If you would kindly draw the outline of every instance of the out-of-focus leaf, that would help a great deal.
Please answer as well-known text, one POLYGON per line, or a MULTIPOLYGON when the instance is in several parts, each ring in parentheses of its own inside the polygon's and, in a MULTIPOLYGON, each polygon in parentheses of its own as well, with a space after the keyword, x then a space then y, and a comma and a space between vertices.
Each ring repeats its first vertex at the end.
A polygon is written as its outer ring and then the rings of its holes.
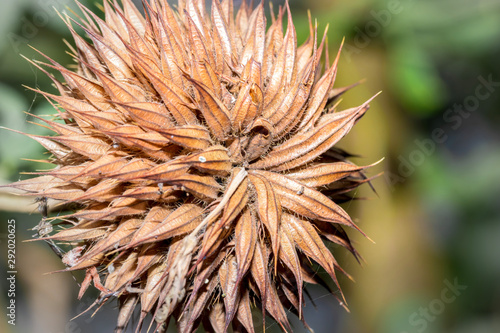
POLYGON ((446 91, 443 83, 439 77, 437 71, 428 55, 422 50, 410 44, 407 43, 397 46, 393 49, 390 55, 390 76, 391 88, 394 92, 394 95, 398 97, 407 110, 420 116, 425 116, 431 113, 438 111, 445 101, 446 95, 446 91))

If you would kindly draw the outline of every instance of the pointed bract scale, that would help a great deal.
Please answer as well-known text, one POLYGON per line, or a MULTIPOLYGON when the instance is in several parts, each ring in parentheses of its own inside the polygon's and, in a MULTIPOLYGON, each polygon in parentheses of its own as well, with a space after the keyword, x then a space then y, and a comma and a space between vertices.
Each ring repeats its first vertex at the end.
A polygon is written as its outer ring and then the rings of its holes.
POLYGON ((160 73, 156 73, 151 69, 139 58, 137 58, 138 65, 142 68, 146 75, 150 80, 152 84, 161 97, 167 108, 175 120, 180 125, 193 125, 197 123, 195 115, 191 109, 187 105, 189 102, 189 98, 181 88, 170 82, 160 73))
POLYGON ((231 129, 231 123, 229 117, 229 112, 222 102, 201 83, 192 79, 188 79, 193 85, 200 95, 200 110, 213 134, 218 140, 223 141, 225 140, 231 129))
POLYGON ((366 109, 366 104, 357 108, 339 113, 337 117, 325 122, 320 126, 318 126, 306 133, 299 133, 281 145, 274 148, 266 157, 251 165, 252 168, 266 169, 270 169, 274 171, 282 171, 292 169, 302 165, 314 159, 329 149, 344 136, 349 132, 350 128, 354 125, 355 121, 365 113, 366 109))
POLYGON ((212 92, 216 98, 221 98, 222 94, 222 90, 221 86, 220 81, 215 71, 210 64, 205 61, 197 62, 199 61, 194 61, 192 64, 193 71, 191 76, 196 80, 200 82, 206 86, 208 90, 212 92))
MULTIPOLYGON (((124 118, 119 114, 112 111, 102 112, 89 103, 66 96, 57 96, 41 92, 46 98, 49 98, 57 102, 61 108, 63 108, 66 112, 61 114, 61 118, 65 120, 72 119, 74 124, 80 129, 83 134, 94 134, 94 129, 105 129, 116 126, 119 123, 123 123, 124 118)), ((38 92, 40 91, 34 90, 34 91, 38 92)))
POLYGON ((187 148, 191 150, 201 150, 209 148, 211 144, 211 140, 209 131, 205 127, 197 125, 187 125, 183 126, 179 126, 160 130, 160 133, 165 136, 168 140, 177 145, 187 148))
POLYGON ((81 210, 77 213, 73 214, 67 216, 67 218, 78 218, 84 220, 91 220, 96 221, 100 220, 107 221, 111 221, 115 220, 120 217, 125 216, 129 217, 134 216, 142 215, 143 210, 147 208, 147 202, 135 202, 128 205, 120 207, 111 207, 105 204, 101 205, 96 205, 93 209, 89 209, 81 210))
POLYGON ((244 47, 243 51, 239 60, 240 66, 245 66, 252 57, 257 63, 262 64, 264 56, 265 40, 265 35, 266 19, 264 13, 263 1, 254 11, 249 19, 249 24, 248 22, 246 37, 243 41, 244 47))
POLYGON ((71 25, 69 18, 64 18, 63 20, 67 26, 70 31, 81 59, 85 59, 87 63, 88 63, 95 68, 102 71, 105 69, 102 65, 101 60, 102 58, 105 62, 107 57, 101 58, 99 53, 80 36, 76 33, 71 25))
POLYGON ((146 62, 149 68, 155 69, 159 69, 158 55, 158 51, 156 45, 150 43, 146 43, 144 38, 147 37, 141 34, 132 24, 125 20, 124 19, 127 29, 130 42, 129 47, 131 47, 133 51, 129 52, 135 56, 131 60, 133 63, 135 58, 139 57, 146 62))
POLYGON ((189 169, 189 165, 182 163, 177 162, 179 161, 173 160, 175 161, 170 161, 156 166, 144 172, 143 171, 139 178, 150 179, 159 182, 166 182, 173 181, 177 179, 181 176, 187 173, 188 169, 189 169))
POLYGON ((209 278, 213 275, 217 275, 214 272, 222 263, 225 258, 226 253, 221 251, 217 254, 208 257, 203 260, 200 265, 197 266, 197 273, 194 279, 193 286, 193 290, 188 300, 187 301, 187 305, 190 305, 198 294, 204 287, 207 283, 207 281, 216 280, 209 278))
POLYGON ((131 125, 121 125, 112 129, 102 132, 104 133, 114 140, 119 142, 124 145, 133 148, 139 148, 143 150, 160 150, 164 146, 168 145, 169 141, 164 136, 159 133, 152 131, 153 130, 146 131, 137 126, 131 125))
POLYGON ((192 174, 186 173, 166 182, 169 184, 175 185, 182 191, 188 192, 200 199, 206 201, 212 201, 218 197, 218 193, 221 187, 217 181, 211 176, 203 176, 192 174))
POLYGON ((192 331, 195 322, 200 316, 205 309, 214 291, 218 284, 218 279, 211 279, 206 289, 201 292, 194 302, 193 306, 189 310, 187 327, 186 327, 185 331, 188 332, 192 331))
MULTIPOLYGON (((200 257, 209 256, 210 252, 214 249, 214 245, 222 242, 223 238, 221 238, 231 226, 236 218, 242 211, 245 207, 248 201, 248 179, 245 177, 237 186, 237 188, 227 201, 223 209, 222 216, 214 223, 210 227, 206 232, 205 237, 206 241, 203 242, 203 246, 200 252, 200 257)), ((232 178, 227 186, 228 187, 234 186, 236 180, 236 176, 241 172, 241 169, 236 168, 232 178)))
POLYGON ((187 164, 201 172, 216 175, 222 176, 226 176, 230 174, 232 164, 228 155, 228 150, 222 146, 216 145, 209 148, 199 152, 195 153, 184 158, 182 158, 182 163, 187 164))
POLYGON ((86 252, 82 258, 91 258, 100 253, 102 253, 111 248, 117 248, 126 244, 130 240, 132 235, 139 227, 142 222, 142 219, 127 219, 119 225, 116 230, 112 232, 105 238, 99 241, 94 245, 86 252))
POLYGON ((249 333, 254 333, 255 331, 253 322, 252 313, 250 302, 249 290, 247 289, 242 292, 241 299, 239 303, 237 312, 236 317, 238 321, 242 324, 249 333))
POLYGON ((216 33, 214 37, 220 45, 220 51, 217 43, 215 46, 216 54, 219 53, 223 58, 222 70, 224 74, 229 74, 229 69, 227 65, 234 68, 234 64, 233 62, 234 58, 233 47, 234 49, 232 36, 228 30, 227 21, 224 17, 222 11, 219 1, 212 1, 212 8, 211 12, 212 18, 212 23, 214 27, 216 33))
POLYGON ((151 311, 160 294, 160 290, 167 281, 161 277, 167 272, 167 268, 169 265, 169 261, 163 261, 148 270, 147 277, 146 285, 144 291, 141 295, 141 317, 144 317, 147 313, 151 311))
POLYGON ((281 204, 279 198, 276 194, 274 188, 266 177, 252 172, 249 177, 252 184, 255 188, 257 196, 257 210, 261 221, 268 230, 271 239, 273 252, 275 260, 275 264, 276 266, 280 245, 280 235, 279 230, 280 226, 282 209, 281 208, 281 204))
POLYGON ((159 34, 158 38, 160 43, 160 54, 163 73, 166 76, 176 85, 180 88, 184 88, 184 80, 182 76, 182 70, 186 70, 184 63, 187 57, 186 51, 177 22, 168 3, 164 3, 162 13, 160 16, 158 27, 159 34))
POLYGON ((212 306, 212 307, 210 311, 209 316, 210 323, 214 332, 217 333, 222 333, 226 332, 225 327, 225 318, 224 307, 222 303, 218 302, 212 306))
POLYGON ((139 297, 135 294, 131 294, 126 296, 122 296, 120 300, 121 301, 119 307, 120 308, 118 316, 117 323, 115 329, 115 333, 123 333, 127 326, 134 311, 138 301, 139 301, 139 297))
MULTIPOLYGON (((87 32, 89 36, 93 42, 93 45, 100 56, 100 58, 106 65, 108 69, 115 79, 122 80, 132 78, 134 77, 133 71, 130 68, 132 64, 130 58, 127 54, 112 46, 117 44, 113 44, 100 36, 91 32, 87 32)), ((97 67, 95 68, 101 69, 97 67)))
POLYGON ((354 228, 361 231, 352 221, 347 213, 330 199, 320 192, 303 185, 285 176, 275 173, 263 171, 253 171, 251 172, 266 178, 272 185, 274 190, 277 194, 282 205, 289 210, 312 219, 317 219, 333 223, 340 223, 354 228))
MULTIPOLYGON (((313 127, 324 109, 328 100, 328 95, 334 84, 337 72, 337 67, 335 63, 329 70, 324 73, 314 85, 311 92, 311 97, 304 111, 304 115, 299 125, 298 126, 299 130, 304 131, 308 130, 313 127)), ((320 57, 322 49, 326 42, 326 36, 327 30, 326 28, 319 50, 316 51, 317 56, 320 57)), ((336 60, 340 57, 340 49, 336 60)))
POLYGON ((22 133, 17 131, 10 130, 17 133, 23 134, 36 141, 51 153, 56 159, 63 160, 69 157, 72 152, 70 148, 62 144, 52 141, 55 139, 52 137, 48 137, 32 135, 22 133))
POLYGON ((82 240, 99 238, 108 233, 107 232, 104 227, 106 227, 107 223, 103 221, 99 221, 84 225, 83 226, 77 225, 70 228, 59 231, 58 233, 52 236, 43 239, 48 239, 64 241, 68 242, 82 240))
POLYGON ((246 1, 242 1, 236 15, 236 19, 235 23, 236 23, 237 34, 241 36, 241 37, 245 37, 247 35, 248 27, 248 20, 250 15, 248 5, 246 1))
POLYGON ((106 1, 102 3, 104 7, 105 20, 110 28, 117 33, 117 35, 127 42, 128 42, 127 37, 128 35, 125 23, 122 16, 116 12, 121 9, 114 5, 109 2, 111 1, 106 1))
POLYGON ((118 169, 113 173, 107 176, 121 181, 132 181, 140 179, 146 173, 152 169, 156 164, 148 159, 140 158, 133 158, 126 164, 122 167, 118 169))
POLYGON ((94 200, 98 202, 107 202, 120 196, 122 188, 122 183, 114 179, 106 179, 89 188, 81 195, 75 198, 67 199, 69 201, 75 201, 94 200))
POLYGON ((338 225, 320 221, 315 221, 315 227, 320 231, 321 235, 328 239, 328 240, 345 248, 351 252, 359 262, 359 260, 361 257, 357 250, 353 246, 351 242, 349 237, 342 227, 338 225))
POLYGON ((128 163, 124 155, 125 154, 115 153, 112 153, 104 155, 93 163, 89 165, 80 172, 71 177, 66 180, 70 181, 82 177, 105 178, 111 173, 114 173, 116 169, 120 169, 128 163))
MULTIPOLYGON (((225 206, 221 219, 221 227, 233 222, 235 219, 242 211, 245 207, 248 201, 248 180, 246 177, 239 185, 225 206)), ((230 187, 234 181, 234 177, 242 170, 235 167, 233 177, 230 182, 227 186, 230 187)))
POLYGON ((131 0, 122 0, 123 8, 126 19, 128 20, 139 34, 141 36, 143 36, 145 32, 146 28, 145 27, 146 23, 143 16, 131 0))
POLYGON ((239 286, 237 278, 238 271, 237 266, 236 258, 232 255, 226 258, 220 267, 218 273, 220 283, 223 294, 222 296, 224 301, 225 315, 225 326, 224 331, 227 331, 228 327, 236 313, 237 307, 239 300, 239 294, 238 289, 239 286))
POLYGON ((315 69, 318 65, 320 61, 322 45, 321 45, 319 50, 316 50, 316 35, 315 33, 313 53, 312 56, 305 65, 303 69, 299 68, 297 70, 299 79, 292 88, 283 100, 278 110, 286 110, 286 112, 281 111, 281 112, 275 110, 272 115, 275 119, 271 121, 277 125, 275 125, 278 139, 294 131, 306 112, 306 107, 312 97, 311 92, 316 77, 315 69))
POLYGON ((238 275, 237 279, 239 283, 245 275, 249 269, 251 264, 257 240, 257 227, 254 220, 251 215, 249 210, 245 210, 237 222, 235 229, 235 253, 238 266, 238 275))
POLYGON ((77 90, 94 106, 99 109, 106 110, 110 108, 110 105, 107 101, 107 96, 105 91, 103 87, 96 81, 92 78, 86 78, 68 70, 60 65, 56 66, 46 65, 60 71, 63 76, 68 84, 72 89, 77 90))
POLYGON ((241 83, 254 84, 260 89, 262 89, 262 64, 256 60, 252 57, 245 65, 242 70, 240 79, 241 83))
POLYGON ((72 110, 71 112, 74 117, 80 119, 90 126, 83 127, 85 134, 93 135, 95 129, 102 130, 109 130, 115 128, 119 125, 123 125, 126 121, 126 118, 124 114, 116 112, 86 111, 80 111, 72 110))
POLYGON ((296 57, 297 71, 300 73, 304 69, 306 65, 309 61, 311 57, 316 48, 317 44, 317 22, 315 22, 314 27, 311 16, 311 13, 308 9, 309 29, 310 31, 308 39, 300 46, 297 49, 297 59, 296 57))
POLYGON ((179 199, 174 195, 174 191, 172 187, 164 186, 160 187, 157 183, 151 182, 155 185, 144 185, 142 184, 137 187, 132 187, 123 192, 123 197, 128 197, 151 201, 166 203, 175 202, 179 199))
POLYGON ((187 18, 187 28, 189 35, 188 41, 191 47, 191 51, 189 55, 192 57, 192 61, 206 62, 212 66, 215 66, 215 60, 213 55, 208 48, 208 44, 206 41, 206 36, 204 36, 203 29, 200 29, 189 15, 185 15, 187 18))
MULTIPOLYGON (((329 274, 339 289, 340 290, 340 286, 336 277, 335 271, 340 270, 349 277, 343 270, 341 270, 331 253, 326 247, 312 225, 307 221, 302 222, 298 219, 288 214, 284 214, 284 227, 293 239, 297 247, 307 255, 320 264, 329 274)), ((342 293, 341 296, 343 298, 342 293)))
MULTIPOLYGON (((293 82, 296 76, 296 67, 295 63, 296 49, 296 34, 289 8, 287 9, 288 15, 288 21, 287 30, 276 61, 273 65, 274 70, 271 77, 265 93, 265 97, 264 104, 267 108, 270 104, 277 103, 280 99, 275 96, 282 96, 279 90, 289 87, 293 82)), ((264 116, 268 116, 267 115, 264 111, 264 116)))
MULTIPOLYGON (((112 30, 108 23, 99 18, 98 16, 83 6, 81 6, 83 12, 89 14, 95 21, 98 24, 100 31, 85 30, 90 37, 94 36, 100 39, 107 41, 110 48, 122 59, 129 65, 131 64, 130 59, 130 55, 126 50, 126 46, 116 32, 112 30)), ((102 55, 103 59, 106 55, 102 55)))
POLYGON ((280 259, 292 272, 295 278, 299 299, 299 307, 297 307, 299 311, 299 317, 302 318, 302 295, 303 279, 300 267, 301 266, 295 247, 291 238, 288 233, 288 229, 286 227, 280 229, 280 235, 281 243, 279 255, 280 259))
MULTIPOLYGON (((273 65, 277 57, 277 54, 281 47, 283 43, 283 19, 284 11, 280 5, 280 9, 276 20, 273 16, 272 24, 268 29, 266 33, 266 41, 263 64, 262 65, 262 71, 265 78, 269 81, 274 71, 274 67, 273 65)), ((268 82, 263 83, 267 86, 268 82)))
POLYGON ((42 177, 32 179, 30 180, 43 179, 44 175, 49 176, 53 176, 57 178, 47 184, 45 188, 47 189, 51 187, 57 186, 59 181, 63 180, 66 181, 70 181, 70 183, 84 187, 88 187, 88 185, 94 180, 90 177, 85 177, 77 176, 90 165, 93 164, 88 162, 77 166, 60 166, 50 170, 31 174, 38 174, 42 175, 42 177))
POLYGON ((133 244, 138 244, 140 239, 141 239, 148 235, 150 231, 154 229, 172 212, 172 210, 162 206, 154 206, 148 213, 145 217, 141 225, 138 230, 134 233, 133 237, 130 241, 125 247, 129 248, 135 245, 133 244))
POLYGON ((147 232, 141 232, 141 234, 145 234, 141 237, 135 237, 133 244, 132 242, 127 246, 134 247, 140 244, 150 242, 157 242, 190 232, 201 222, 202 210, 199 206, 192 204, 184 204, 166 217, 152 228, 147 230, 147 232))
POLYGON ((33 114, 27 114, 31 117, 37 118, 37 119, 41 120, 51 127, 44 126, 41 124, 37 123, 33 123, 33 124, 47 128, 51 129, 52 130, 58 134, 61 135, 83 134, 81 130, 77 127, 64 124, 61 123, 48 120, 33 114))
POLYGON ((219 219, 206 227, 202 242, 202 246, 198 255, 197 263, 200 263, 206 259, 216 254, 218 250, 222 247, 223 243, 226 239, 232 230, 231 231, 227 230, 230 228, 223 228, 223 224, 219 219))
POLYGON ((133 277, 128 281, 131 282, 144 273, 149 269, 155 265, 161 262, 163 258, 163 253, 158 251, 158 248, 151 244, 145 244, 140 250, 138 254, 136 266, 133 275, 133 277))
POLYGON ((279 138, 289 133, 287 130, 290 124, 294 123, 299 118, 299 114, 308 99, 314 76, 312 75, 312 71, 309 71, 302 81, 299 81, 291 88, 282 101, 281 104, 277 104, 277 109, 273 113, 269 115, 269 121, 273 124, 277 138, 279 138))
POLYGON ((87 135, 66 135, 62 136, 53 137, 52 139, 61 143, 70 148, 71 150, 94 160, 98 159, 109 151, 111 147, 109 143, 101 139, 87 135))
POLYGON ((335 163, 328 163, 311 166, 299 171, 288 173, 287 176, 309 187, 318 187, 330 184, 331 183, 336 182, 356 172, 358 172, 368 167, 361 167, 350 163, 340 162, 335 163))
POLYGON ((123 290, 131 279, 133 279, 136 267, 137 261, 138 252, 132 251, 127 257, 123 256, 119 259, 126 257, 118 262, 120 263, 117 265, 117 259, 114 260, 109 264, 113 266, 112 272, 107 275, 105 284, 105 288, 112 290, 123 290))
POLYGON ((244 130, 247 126, 251 124, 254 119, 258 116, 260 111, 262 107, 263 97, 262 92, 258 86, 254 83, 250 83, 245 86, 240 92, 238 98, 235 103, 233 110, 231 112, 233 116, 232 122, 233 124, 233 128, 236 132, 240 132, 244 130))
POLYGON ((58 200, 71 201, 76 200, 83 197, 85 192, 80 188, 72 185, 68 185, 66 186, 62 186, 52 187, 45 190, 39 191, 38 194, 44 197, 53 199, 58 200))
POLYGON ((254 253, 250 269, 251 275, 257 286, 260 293, 260 299, 263 305, 262 309, 263 319, 263 325, 265 328, 265 304, 267 304, 268 293, 269 293, 267 288, 269 284, 268 279, 269 279, 268 270, 268 255, 266 246, 263 244, 263 240, 261 238, 256 244, 254 253))
POLYGON ((150 102, 139 102, 119 103, 115 103, 122 107, 127 111, 129 116, 137 123, 142 127, 148 128, 156 131, 160 132, 166 128, 171 128, 175 126, 168 111, 162 103, 150 102))
POLYGON ((186 12, 189 17, 195 25, 199 32, 203 35, 205 35, 205 23, 203 19, 203 13, 205 12, 204 8, 200 8, 202 5, 202 1, 198 0, 186 0, 186 12))
POLYGON ((94 72, 101 83, 106 92, 114 102, 115 101, 119 103, 139 102, 143 102, 145 97, 145 93, 143 89, 139 88, 137 85, 133 85, 126 83, 117 81, 111 78, 107 75, 95 69, 94 72))
POLYGON ((228 24, 228 28, 230 33, 235 31, 234 22, 234 14, 233 1, 229 0, 223 0, 219 3, 221 3, 221 11, 222 15, 228 24))
POLYGON ((278 293, 274 284, 268 281, 267 288, 269 292, 266 302, 266 308, 270 315, 277 321, 281 328, 285 332, 292 332, 292 329, 288 321, 285 310, 279 298, 278 293))
POLYGON ((14 183, 8 185, 4 185, 4 186, 13 188, 27 192, 31 192, 34 194, 41 193, 45 190, 58 186, 65 185, 64 181, 58 178, 51 175, 44 175, 35 178, 20 180, 14 183))

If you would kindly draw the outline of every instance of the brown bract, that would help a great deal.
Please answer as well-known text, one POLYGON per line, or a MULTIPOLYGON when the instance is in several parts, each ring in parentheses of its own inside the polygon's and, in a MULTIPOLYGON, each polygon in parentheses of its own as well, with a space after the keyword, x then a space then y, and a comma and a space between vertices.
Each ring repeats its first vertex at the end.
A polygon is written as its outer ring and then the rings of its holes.
POLYGON ((231 325, 240 331, 255 332, 251 309, 256 308, 275 319, 284 331, 291 331, 285 308, 302 317, 304 283, 328 284, 311 267, 318 264, 327 272, 338 288, 337 297, 345 305, 336 274, 345 273, 337 264, 329 244, 334 243, 358 256, 343 227, 359 229, 338 203, 351 199, 346 193, 368 180, 362 172, 366 167, 357 166, 347 160, 347 153, 333 147, 368 110, 368 102, 344 111, 337 110, 335 101, 346 89, 333 89, 339 57, 330 66, 326 33, 321 38, 310 20, 310 37, 299 47, 289 7, 280 7, 267 29, 263 3, 254 8, 244 1, 236 13, 231 0, 213 1, 208 13, 202 0, 179 1, 175 10, 164 0, 155 0, 144 4, 146 15, 142 15, 130 0, 120 3, 104 1, 105 20, 80 5, 83 17, 63 19, 73 35, 76 47, 72 50, 77 70, 70 70, 50 59, 31 62, 50 76, 59 93, 53 94, 35 90, 52 102, 58 113, 52 120, 40 118, 55 132, 54 136, 30 136, 52 153, 47 162, 56 166, 32 178, 9 185, 32 195, 74 204, 75 210, 57 218, 59 223, 50 239, 77 248, 64 258, 68 270, 86 269, 87 275, 80 291, 80 298, 92 282, 102 292, 95 306, 114 297, 119 298, 120 310, 116 332, 122 332, 137 305, 142 309, 137 331, 148 313, 156 319, 149 325, 162 330, 172 317, 181 332, 193 332, 201 323, 208 331, 225 332, 231 325), (45 69, 59 71, 65 82, 60 82, 45 69), (82 27, 88 38, 77 36, 73 26, 82 27))

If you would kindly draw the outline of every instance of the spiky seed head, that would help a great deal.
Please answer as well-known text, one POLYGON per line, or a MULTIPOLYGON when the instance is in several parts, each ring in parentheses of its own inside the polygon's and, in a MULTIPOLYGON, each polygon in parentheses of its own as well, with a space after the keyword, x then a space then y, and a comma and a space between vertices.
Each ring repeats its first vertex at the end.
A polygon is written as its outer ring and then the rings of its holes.
MULTIPOLYGON (((335 273, 343 272, 326 243, 336 243, 358 256, 343 227, 359 229, 338 203, 350 198, 346 193, 367 181, 362 172, 364 168, 349 162, 346 153, 333 147, 368 109, 368 103, 338 112, 335 101, 347 88, 333 89, 339 57, 330 65, 325 31, 322 38, 310 21, 310 38, 298 47, 289 6, 280 7, 267 30, 263 3, 254 8, 244 1, 235 16, 231 0, 213 1, 208 13, 202 0, 180 0, 175 10, 165 0, 154 0, 144 4, 146 15, 142 15, 130 0, 121 3, 104 1, 105 20, 80 5, 84 18, 63 17, 75 39, 73 55, 78 70, 72 71, 50 59, 33 63, 49 75, 59 92, 55 94, 38 91, 53 103, 58 113, 52 120, 41 119, 55 132, 54 136, 31 136, 52 154, 48 161, 56 166, 34 178, 11 184, 31 195, 76 204, 76 210, 57 218, 62 225, 47 240, 70 244, 72 248, 62 258, 68 270, 86 270, 79 298, 92 283, 102 292, 96 304, 118 297, 121 304, 116 333, 124 330, 137 304, 142 309, 138 329, 149 312, 153 316, 159 329, 174 317, 181 332, 192 332, 201 323, 217 332, 225 332, 231 324, 255 332, 251 311, 256 306, 276 320, 283 330, 291 331, 284 309, 292 309, 301 317, 304 282, 326 284, 311 268, 313 261, 323 267, 340 289, 335 273), (65 82, 60 82, 46 71, 47 67, 62 73, 65 82), (74 32, 76 24, 88 34, 85 39, 74 32)), ((345 305, 342 292, 337 298, 345 305)))

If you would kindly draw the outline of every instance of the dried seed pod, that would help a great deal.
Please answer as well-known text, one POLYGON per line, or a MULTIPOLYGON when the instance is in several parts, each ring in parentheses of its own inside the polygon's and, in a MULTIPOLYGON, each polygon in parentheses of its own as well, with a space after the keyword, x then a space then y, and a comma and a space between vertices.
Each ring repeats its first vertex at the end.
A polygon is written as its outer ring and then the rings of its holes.
MULTIPOLYGON (((201 322, 211 331, 226 332, 230 326, 255 332, 251 312, 254 305, 275 319, 283 330, 291 331, 284 308, 289 307, 302 314, 304 283, 324 283, 310 272, 313 261, 322 266, 341 290, 335 273, 344 273, 323 240, 336 243, 358 256, 343 228, 347 226, 359 230, 335 199, 369 180, 361 173, 368 167, 358 167, 347 160, 348 155, 333 147, 368 110, 368 101, 346 111, 324 108, 348 88, 333 88, 339 57, 330 66, 326 49, 326 32, 318 47, 318 30, 310 23, 310 38, 297 48, 296 33, 288 4, 281 8, 267 31, 263 2, 253 9, 244 1, 235 15, 232 0, 213 0, 210 15, 203 0, 179 0, 176 11, 164 0, 153 0, 144 4, 146 15, 142 15, 130 0, 104 2, 105 20, 78 4, 84 15, 76 22, 64 17, 75 41, 76 73, 50 60, 32 63, 51 77, 59 91, 58 96, 38 91, 60 108, 59 117, 64 123, 42 119, 54 132, 54 136, 31 136, 52 154, 53 169, 8 186, 26 191, 29 195, 75 203, 75 211, 59 217, 53 235, 43 234, 44 239, 51 242, 70 242, 76 247, 62 257, 69 270, 86 269, 87 273, 79 296, 93 283, 101 292, 98 302, 115 297, 120 299, 117 333, 124 330, 136 306, 142 309, 138 330, 147 314, 152 314, 157 329, 164 329, 169 319, 175 316, 180 332, 193 332, 201 322), (61 72, 66 83, 58 82, 44 67, 61 72), (90 41, 78 36, 72 26, 73 22, 82 27, 90 41), (282 28, 284 14, 287 18, 286 33, 282 28)), ((49 220, 46 210, 42 205, 41 213, 49 220)))

